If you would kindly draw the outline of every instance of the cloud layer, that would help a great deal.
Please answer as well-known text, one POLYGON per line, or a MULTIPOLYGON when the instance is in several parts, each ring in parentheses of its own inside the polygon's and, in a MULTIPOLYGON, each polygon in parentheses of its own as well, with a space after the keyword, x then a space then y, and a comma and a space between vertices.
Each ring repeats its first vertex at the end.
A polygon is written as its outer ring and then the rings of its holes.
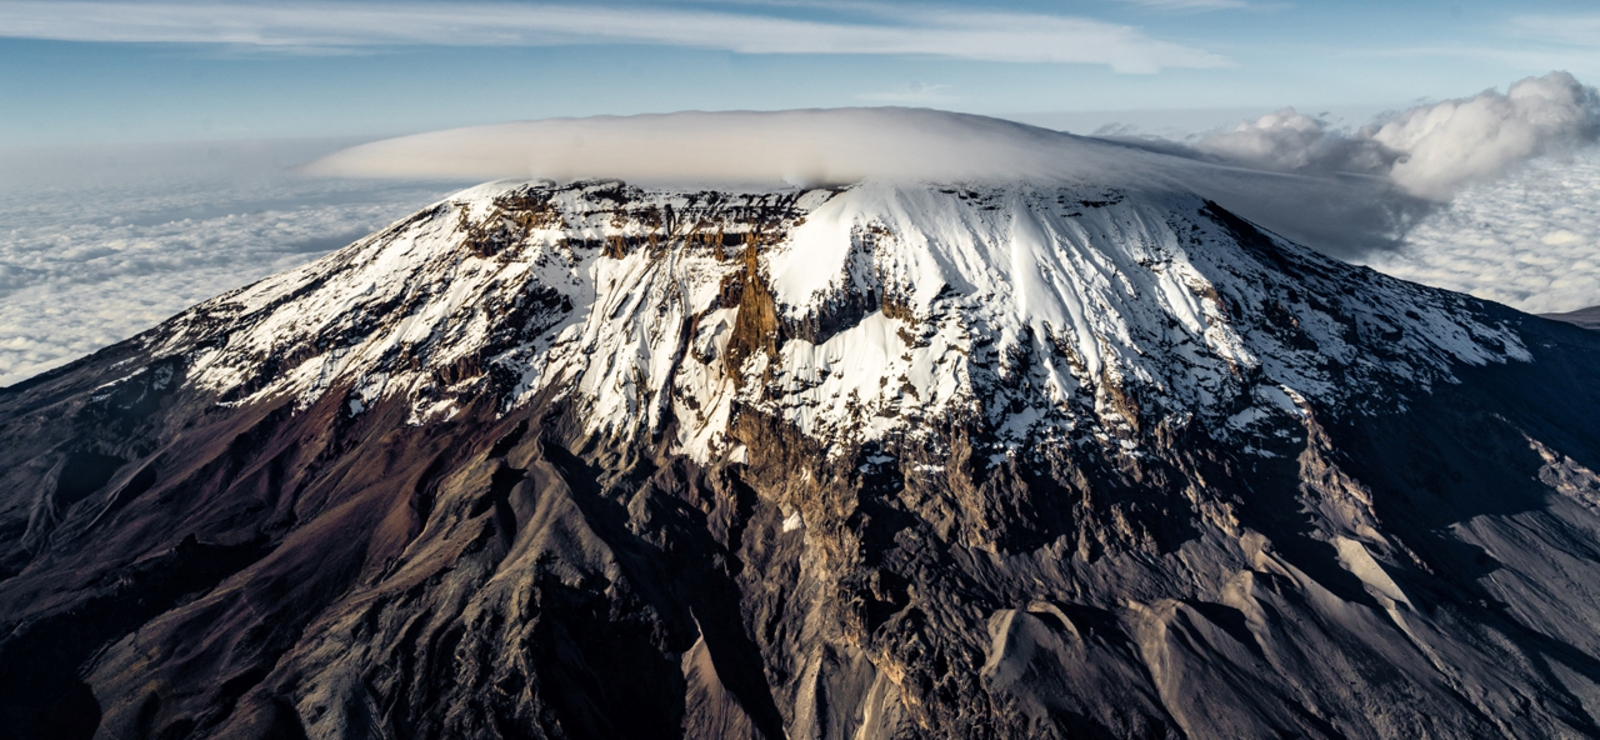
MULTIPOLYGON (((92 158, 100 168, 69 172, 66 185, 23 184, 15 173, 29 169, 15 154, 0 159, 8 178, 0 178, 0 333, 0 388, 133 335, 199 301, 305 262, 348 243, 444 195, 457 184, 314 181, 252 166, 245 172, 231 171, 226 162, 213 162, 210 170, 168 161, 165 169, 139 165, 143 155, 124 153, 113 168, 103 152, 92 158), (100 173, 100 183, 90 182, 91 173, 100 173)), ((65 157, 72 166, 83 167, 86 157, 65 157)), ((164 156, 181 160, 183 155, 163 149, 164 156)), ((204 145, 195 159, 209 161, 204 145)), ((58 157, 32 159, 39 166, 58 157)))
POLYGON ((1376 269, 1409 280, 1468 293, 1535 313, 1563 312, 1600 304, 1600 148, 1591 147, 1564 159, 1538 159, 1498 179, 1462 187, 1451 202, 1434 210, 1409 230, 1398 249, 1371 253, 1360 261, 1376 269))
POLYGON ((923 109, 866 108, 761 112, 687 113, 533 121, 449 130, 371 143, 335 153, 304 168, 307 173, 343 177, 547 178, 559 181, 588 178, 613 178, 646 185, 753 188, 852 182, 867 178, 925 181, 1030 181, 1200 193, 1293 238, 1335 254, 1350 254, 1389 244, 1411 201, 1385 178, 1345 179, 1224 167, 1189 156, 1173 156, 1147 147, 1072 135, 987 117, 923 109))
POLYGON ((1461 186, 1499 176, 1518 164, 1540 155, 1569 153, 1594 141, 1600 132, 1600 94, 1563 71, 1541 77, 1524 79, 1511 85, 1506 94, 1491 89, 1473 97, 1419 106, 1387 116, 1350 134, 1330 130, 1320 121, 1288 108, 1227 130, 1200 137, 1191 145, 1200 153, 1222 161, 1274 171, 1328 174, 1341 172, 1387 176, 1409 194, 1443 203, 1461 186))
POLYGON ((868 177, 917 180, 996 179, 1129 178, 1120 171, 1129 164, 1150 163, 1155 159, 1107 143, 987 117, 923 109, 859 108, 755 112, 685 112, 668 114, 540 120, 448 130, 374 142, 335 153, 303 168, 308 174, 349 177, 549 178, 561 181, 584 178, 613 178, 648 184, 763 187, 786 184, 854 182, 868 177))
POLYGON ((1193 144, 1195 150, 1219 161, 1262 170, 1329 175, 1339 173, 1385 175, 1401 154, 1387 149, 1364 135, 1347 136, 1331 130, 1320 120, 1297 112, 1292 108, 1286 108, 1252 121, 1243 122, 1231 129, 1198 137, 1193 144))
POLYGON ((1036 13, 961 11, 910 6, 861 5, 851 14, 826 14, 830 6, 811 7, 816 19, 765 14, 772 9, 759 3, 727 5, 717 11, 653 5, 613 8, 595 4, 456 3, 438 2, 383 3, 343 2, 286 4, 0 0, 0 36, 80 41, 224 44, 280 48, 341 48, 392 45, 489 46, 550 46, 583 43, 637 43, 724 50, 752 54, 833 54, 918 55, 990 61, 1103 64, 1119 72, 1152 73, 1164 68, 1224 67, 1229 62, 1218 54, 1152 38, 1133 27, 1082 18, 1036 13))
POLYGON ((1600 155, 1595 152, 1596 93, 1562 72, 1520 81, 1503 94, 1495 91, 1393 113, 1350 134, 1288 109, 1184 143, 1143 139, 1110 141, 1077 137, 982 117, 913 109, 870 109, 752 113, 700 113, 539 121, 441 132, 369 144, 335 154, 310 166, 313 172, 349 176, 549 177, 556 180, 609 176, 641 183, 758 186, 849 181, 870 177, 933 180, 1029 179, 1088 182, 1139 189, 1171 188, 1197 191, 1278 232, 1333 255, 1365 262, 1397 275, 1539 311, 1567 310, 1600 303, 1600 272, 1595 269, 1600 228, 1600 155))
MULTIPOLYGON (((863 109, 746 113, 686 113, 652 116, 557 119, 444 131, 372 144, 317 162, 313 172, 362 176, 575 177, 611 177, 642 181, 685 179, 713 182, 849 181, 866 177, 964 178, 1029 176, 1081 172, 1096 152, 1081 141, 982 117, 914 110, 863 109)), ((1409 196, 1443 203, 1462 185, 1492 178, 1533 157, 1573 151, 1594 141, 1600 132, 1600 94, 1563 71, 1515 82, 1505 94, 1491 89, 1473 97, 1423 105, 1388 115, 1354 132, 1335 131, 1321 120, 1287 109, 1185 142, 1122 140, 1155 151, 1266 171, 1319 176, 1346 174, 1384 177, 1409 196)))
POLYGON ((1469 99, 1449 101, 1406 111, 1393 120, 1364 130, 1362 135, 1392 151, 1402 153, 1388 174, 1413 194, 1444 200, 1460 185, 1497 176, 1514 165, 1541 154, 1567 152, 1594 141, 1600 130, 1600 93, 1577 82, 1570 74, 1560 72, 1516 82, 1505 95, 1491 90, 1469 99))

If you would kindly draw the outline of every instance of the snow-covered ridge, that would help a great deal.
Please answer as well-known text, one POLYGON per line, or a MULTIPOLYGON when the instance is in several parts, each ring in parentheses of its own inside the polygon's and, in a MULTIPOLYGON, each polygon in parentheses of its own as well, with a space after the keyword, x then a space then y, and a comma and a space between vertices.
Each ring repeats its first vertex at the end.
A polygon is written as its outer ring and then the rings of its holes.
POLYGON ((1196 196, 1071 187, 863 183, 847 188, 751 193, 644 191, 613 181, 566 185, 501 182, 466 191, 322 260, 202 304, 147 336, 154 355, 186 357, 186 382, 218 393, 224 403, 247 403, 289 395, 305 405, 337 389, 354 415, 384 397, 405 398, 417 424, 448 420, 468 397, 495 392, 506 409, 550 392, 586 407, 591 431, 633 440, 671 433, 677 447, 701 459, 740 452, 724 438, 734 415, 750 408, 782 418, 833 449, 920 435, 961 422, 985 433, 1000 456, 1042 441, 1098 439, 1135 448, 1142 430, 1201 422, 1220 437, 1311 403, 1337 413, 1377 412, 1451 378, 1452 366, 1529 358, 1514 330, 1485 318, 1479 302, 1339 263, 1268 235, 1196 196))

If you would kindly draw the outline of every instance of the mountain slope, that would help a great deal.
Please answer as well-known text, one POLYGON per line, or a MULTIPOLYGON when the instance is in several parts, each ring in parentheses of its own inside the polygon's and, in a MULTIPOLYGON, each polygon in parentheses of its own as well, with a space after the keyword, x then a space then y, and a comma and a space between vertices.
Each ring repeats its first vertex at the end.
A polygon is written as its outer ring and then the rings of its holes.
POLYGON ((1567 322, 1588 329, 1600 329, 1600 305, 1563 313, 1551 314, 1541 314, 1546 318, 1567 322))
POLYGON ((462 193, 320 261, 202 304, 141 336, 0 395, 0 664, 0 707, 14 736, 197 737, 913 737, 1580 736, 1598 733, 1597 532, 1596 339, 1589 333, 1322 258, 1184 192, 1069 186, 871 182, 783 192, 647 191, 614 182, 493 184, 462 193))

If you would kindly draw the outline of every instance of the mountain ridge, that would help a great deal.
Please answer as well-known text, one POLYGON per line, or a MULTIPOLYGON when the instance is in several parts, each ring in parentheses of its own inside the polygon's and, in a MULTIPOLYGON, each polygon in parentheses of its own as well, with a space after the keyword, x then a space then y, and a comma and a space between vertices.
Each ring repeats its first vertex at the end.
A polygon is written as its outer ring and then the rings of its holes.
POLYGON ((0 679, 0 706, 16 736, 145 737, 780 737, 1236 737, 1291 732, 1314 737, 1583 735, 1599 731, 1600 639, 1587 621, 1596 589, 1600 448, 1592 423, 1600 342, 1592 334, 1323 258, 1187 193, 1064 187, 883 183, 772 192, 641 190, 618 182, 500 183, 463 192, 316 263, 211 300, 130 341, 1 393, 0 662, 29 667, 30 679, 0 679))
MULTIPOLYGON (((537 372, 548 363, 577 374, 580 392, 606 407, 596 409, 596 418, 620 418, 616 410, 647 405, 641 397, 612 397, 596 390, 616 370, 606 366, 598 372, 560 359, 563 347, 573 343, 587 355, 606 337, 628 336, 627 321, 653 321, 644 351, 654 365, 636 367, 649 379, 643 394, 664 397, 663 379, 680 367, 676 343, 656 338, 696 315, 715 324, 695 328, 683 341, 729 341, 728 352, 738 357, 710 374, 741 378, 747 369, 733 366, 747 358, 779 360, 777 345, 752 333, 774 333, 770 340, 803 339, 823 353, 826 343, 879 307, 885 321, 937 326, 934 301, 965 294, 967 303, 943 309, 942 320, 957 326, 910 342, 935 341, 969 353, 973 349, 948 333, 972 332, 966 324, 993 325, 996 356, 1012 351, 1039 352, 1049 344, 1067 356, 1046 369, 1045 382, 1058 403, 1076 387, 1128 372, 1161 386, 1174 386, 1199 372, 1227 375, 1261 362, 1283 362, 1279 372, 1292 371, 1297 364, 1274 359, 1313 346, 1326 353, 1339 351, 1347 331, 1390 333, 1423 367, 1410 367, 1407 357, 1390 358, 1387 367, 1426 388, 1440 367, 1454 361, 1482 362, 1521 354, 1514 337, 1485 324, 1451 324, 1438 305, 1428 304, 1427 319, 1445 322, 1433 328, 1415 311, 1373 312, 1360 318, 1361 326, 1343 326, 1305 303, 1274 297, 1273 320, 1286 326, 1258 325, 1257 347, 1230 332, 1224 301, 1189 261, 1205 262, 1204 249, 1192 258, 1183 251, 1208 242, 1179 243, 1185 235, 1134 208, 1121 209, 1097 190, 1085 195, 1073 189, 942 188, 862 185, 846 190, 794 191, 786 195, 748 196, 752 201, 689 223, 696 193, 649 196, 616 183, 554 189, 501 185, 506 191, 489 197, 454 199, 414 217, 363 250, 346 252, 344 268, 327 276, 316 270, 289 273, 202 305, 200 322, 230 322, 236 313, 260 313, 265 324, 246 337, 260 354, 280 335, 293 338, 305 333, 295 323, 319 322, 323 329, 333 326, 343 306, 360 307, 361 321, 393 313, 384 305, 362 306, 363 291, 387 291, 388 301, 408 301, 407 328, 390 331, 369 326, 338 327, 338 331, 361 340, 344 349, 338 336, 322 338, 333 350, 298 349, 291 359, 311 366, 281 367, 258 356, 196 360, 199 383, 243 399, 287 388, 305 395, 351 364, 379 377, 364 383, 361 404, 394 382, 378 354, 412 352, 431 372, 452 375, 461 371, 446 366, 467 354, 492 358, 503 351, 517 356, 505 365, 537 372), (472 316, 461 339, 440 334, 440 324, 461 308, 465 295, 481 296, 485 288, 497 289, 500 302, 523 301, 515 310, 536 312, 552 323, 543 337, 526 326, 534 317, 517 316, 525 343, 486 335, 499 330, 487 312, 472 316), (1158 379, 1160 366, 1139 367, 1138 356, 1168 348, 1160 343, 1197 342, 1212 366, 1158 379), (767 305, 767 283, 772 287, 770 326, 751 325, 755 311, 738 311, 744 284, 758 304, 767 305), (458 284, 470 279, 478 288, 440 297, 406 294, 408 285, 458 284), (652 290, 654 300, 676 303, 663 319, 638 316, 637 290, 652 290), (419 240, 448 245, 461 237, 474 257, 456 263, 456 254, 415 246, 419 240), (492 254, 508 240, 523 244, 525 258, 507 263, 492 254), (959 217, 926 235, 910 224, 952 212, 959 217), (1185 325, 1183 334, 1163 338, 1154 327, 1164 314, 1185 325), (316 277, 294 289, 307 295, 271 291, 297 273, 316 277), (902 216, 892 229, 851 201, 864 198, 867 208, 902 216), (1317 345, 1290 312, 1321 320, 1317 345), (1178 263, 1157 266, 1182 273, 1167 278, 1139 262, 1158 263, 1179 254, 1178 263), (1064 212, 1046 225, 1026 215, 1042 213, 1047 205, 1064 212), (244 388, 237 379, 252 374, 271 391, 244 388), (408 272, 416 259, 432 261, 434 273, 408 272), (623 324, 609 325, 593 316, 627 316, 623 324), (269 304, 293 299, 290 311, 272 311, 269 304), (1022 347, 1023 334, 1034 334, 1036 347, 1022 347), (1004 311, 975 305, 986 301, 1003 303, 1004 311), (903 232, 919 242, 903 245, 895 242, 903 232), (1137 288, 1126 276, 1142 274, 1148 276, 1137 288), (1000 198, 1039 200, 998 205, 1000 198), (661 285, 651 282, 677 279, 684 274, 681 284, 661 285), (574 214, 572 224, 562 223, 564 208, 574 214), (229 361, 264 371, 222 366, 229 361), (525 280, 531 286, 527 295, 516 294, 525 280), (330 358, 329 354, 352 351, 357 356, 330 358), (706 338, 730 330, 727 340, 706 338), (1161 294, 1149 301, 1140 291, 1161 294), (680 214, 673 224, 673 200, 680 214), (537 359, 548 352, 554 363, 537 359), (1009 253, 993 245, 1011 244, 1009 253), (622 290, 612 285, 634 280, 622 290)), ((1274 249, 1299 250, 1270 267, 1299 269, 1314 277, 1334 263, 1271 238, 1218 207, 1190 199, 1194 222, 1187 225, 1219 245, 1226 239, 1247 246, 1242 255, 1229 255, 1233 263, 1259 262, 1274 249)), ((785 393, 812 382, 813 366, 798 358, 794 367, 766 367, 756 371, 790 378, 785 393)), ((1215 389, 1192 388, 1176 402, 1180 412, 1203 411, 1199 395, 1215 389)), ((1322 396, 1331 392, 1326 378, 1302 377, 1299 392, 1322 396)), ((178 329, 157 352, 169 353, 189 340, 187 327, 178 329)), ((519 380, 519 393, 538 391, 543 380, 534 374, 519 380)), ((927 377, 936 355, 905 371, 927 377)), ((1261 303, 1262 297, 1240 293, 1227 298, 1243 304, 1261 303)), ((700 403, 710 404, 716 388, 694 389, 700 403)), ((1227 277, 1228 258, 1204 266, 1227 277)), ((922 394, 936 392, 925 379, 912 385, 922 394)), ((1352 373, 1366 370, 1364 363, 1343 360, 1352 373)), ((865 393, 870 403, 872 391, 860 384, 843 390, 865 393)), ((876 383, 878 374, 863 369, 861 376, 876 383)), ((657 429, 662 420, 651 416, 648 427, 657 429)), ((718 353, 699 346, 701 355, 718 353)))
POLYGON ((1600 306, 1593 306, 1572 311, 1559 313, 1540 314, 1542 317, 1565 322, 1588 329, 1600 329, 1600 306))

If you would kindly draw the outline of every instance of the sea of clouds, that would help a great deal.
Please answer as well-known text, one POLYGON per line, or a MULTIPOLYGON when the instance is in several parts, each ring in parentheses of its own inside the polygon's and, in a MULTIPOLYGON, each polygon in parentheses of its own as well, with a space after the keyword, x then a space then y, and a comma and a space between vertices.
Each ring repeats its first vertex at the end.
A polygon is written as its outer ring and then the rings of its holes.
POLYGON ((1433 210, 1409 229, 1396 249, 1371 251, 1356 261, 1404 279, 1463 292, 1535 313, 1559 313, 1600 304, 1600 148, 1590 147, 1563 158, 1537 158, 1495 180, 1482 181, 1460 188, 1449 202, 1433 210))
POLYGON ((326 254, 459 188, 460 183, 318 179, 295 175, 285 167, 330 147, 320 143, 220 144, 98 148, 93 150, 0 153, 0 322, 0 386, 9 385, 147 329, 190 305, 326 254))
POLYGON ((1532 312, 1560 312, 1600 303, 1600 94, 1562 72, 1466 98, 1419 105, 1350 129, 1288 109, 1230 127, 1174 139, 1115 134, 1084 138, 992 118, 905 108, 682 114, 535 121, 431 133, 349 147, 331 141, 189 145, 40 152, 0 151, 0 386, 9 385, 146 329, 189 305, 320 256, 475 181, 507 177, 568 179, 608 176, 645 184, 766 188, 848 182, 866 177, 960 180, 1031 178, 1129 187, 1193 189, 1266 226, 1325 252, 1411 280, 1477 295, 1532 312))
POLYGON ((1473 97, 1422 105, 1387 115, 1352 131, 1337 130, 1289 108, 1228 129, 1196 136, 1176 145, 1195 156, 1264 170, 1337 176, 1356 173, 1383 178, 1419 202, 1388 198, 1396 238, 1391 245, 1344 252, 1341 256, 1402 278, 1471 294, 1531 312, 1555 314, 1600 304, 1600 147, 1600 94, 1566 73, 1558 72, 1513 83, 1505 93, 1491 89, 1473 97))

